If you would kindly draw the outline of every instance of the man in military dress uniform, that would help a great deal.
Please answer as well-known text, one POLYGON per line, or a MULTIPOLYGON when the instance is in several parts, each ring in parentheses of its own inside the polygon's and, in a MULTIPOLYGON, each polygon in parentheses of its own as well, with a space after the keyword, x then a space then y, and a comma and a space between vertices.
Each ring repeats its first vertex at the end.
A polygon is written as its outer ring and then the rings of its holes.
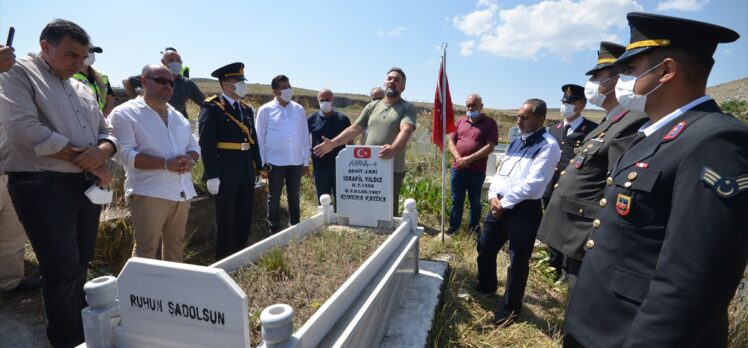
POLYGON ((603 122, 586 136, 575 157, 559 164, 558 168, 564 168, 559 174, 557 186, 547 206, 537 237, 551 248, 559 251, 565 257, 570 294, 573 289, 584 254, 584 245, 592 230, 592 223, 597 214, 599 207, 607 204, 602 198, 608 172, 637 133, 639 128, 647 119, 646 115, 640 112, 631 112, 624 109, 616 100, 614 88, 618 78, 618 67, 612 64, 625 50, 623 46, 603 41, 598 52, 597 65, 585 74, 591 76, 585 88, 585 95, 590 103, 603 108, 607 111, 603 122))
POLYGON ((204 166, 204 179, 210 193, 216 195, 215 202, 217 226, 216 245, 216 259, 221 259, 244 248, 250 231, 256 172, 261 168, 261 160, 254 125, 254 114, 252 108, 240 99, 247 94, 247 87, 245 83, 244 68, 243 63, 233 63, 213 71, 211 76, 218 78, 223 92, 220 96, 209 97, 202 104, 199 119, 200 144, 204 166))
POLYGON ((631 30, 631 42, 616 62, 621 68, 616 90, 618 102, 631 111, 647 112, 649 119, 615 165, 607 180, 604 198, 607 202, 593 222, 593 230, 575 289, 570 301, 565 322, 565 345, 570 346, 601 347, 725 347, 728 333, 728 306, 743 273, 748 253, 748 125, 720 111, 716 102, 705 94, 707 78, 714 62, 712 56, 719 42, 734 42, 739 36, 736 32, 716 25, 684 19, 641 13, 631 13, 627 16, 631 30))
MULTIPOLYGON (((575 155, 575 149, 580 147, 584 139, 598 124, 583 117, 581 114, 585 107, 587 101, 584 92, 584 87, 572 84, 565 84, 561 89, 564 94, 561 100, 563 104, 561 108, 561 113, 563 120, 554 124, 549 127, 549 132, 557 141, 561 149, 561 158, 556 166, 552 177, 546 188, 542 198, 543 204, 547 208, 553 192, 556 186, 562 171, 575 155)), ((563 254, 551 247, 550 248, 550 265, 556 268, 556 272, 557 280, 564 278, 566 269, 563 254)))

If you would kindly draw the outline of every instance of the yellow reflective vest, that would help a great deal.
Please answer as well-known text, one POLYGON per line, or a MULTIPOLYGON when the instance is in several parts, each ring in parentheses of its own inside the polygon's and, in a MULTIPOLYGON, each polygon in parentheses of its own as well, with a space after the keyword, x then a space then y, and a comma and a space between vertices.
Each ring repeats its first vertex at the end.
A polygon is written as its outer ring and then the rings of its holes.
POLYGON ((103 113, 106 103, 107 91, 107 87, 109 83, 108 76, 100 73, 91 67, 91 71, 95 74, 93 83, 90 82, 87 76, 79 72, 72 77, 82 82, 88 86, 92 91, 96 97, 100 109, 103 113))

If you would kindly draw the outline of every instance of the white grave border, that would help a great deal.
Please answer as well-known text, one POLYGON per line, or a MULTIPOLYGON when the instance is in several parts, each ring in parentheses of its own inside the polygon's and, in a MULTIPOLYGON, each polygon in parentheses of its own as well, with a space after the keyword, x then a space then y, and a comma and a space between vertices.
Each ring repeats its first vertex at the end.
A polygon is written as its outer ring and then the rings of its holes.
MULTIPOLYGON (((417 226, 418 218, 415 199, 406 199, 402 217, 393 217, 391 221, 397 228, 354 273, 315 313, 300 329, 292 333, 292 320, 293 310, 289 305, 278 304, 266 307, 261 316, 263 337, 262 347, 317 347, 323 340, 333 346, 343 347, 366 342, 366 346, 377 346, 385 335, 388 324, 412 279, 418 274, 419 238, 424 229, 417 226), (350 306, 355 303, 363 305, 355 309, 350 306)), ((94 279, 86 284, 87 299, 91 305, 82 311, 86 342, 78 347, 129 347, 134 346, 128 333, 123 331, 116 292, 117 278, 108 276, 94 279)), ((197 269, 206 268, 226 276, 224 281, 230 282, 236 285, 226 272, 232 272, 255 261, 267 251, 277 246, 285 246, 293 240, 302 240, 323 226, 345 221, 334 212, 329 195, 323 195, 316 215, 238 252, 207 267, 188 265, 197 269)), ((180 346, 155 326, 151 332, 153 341, 139 331, 138 342, 149 342, 149 346, 154 348, 180 346)), ((156 260, 147 260, 151 264, 174 267, 174 263, 156 260)), ((235 346, 250 347, 249 338, 246 333, 242 343, 235 346)), ((247 321, 247 306, 243 306, 242 314, 247 321)), ((185 264, 175 264, 184 269, 185 264)))

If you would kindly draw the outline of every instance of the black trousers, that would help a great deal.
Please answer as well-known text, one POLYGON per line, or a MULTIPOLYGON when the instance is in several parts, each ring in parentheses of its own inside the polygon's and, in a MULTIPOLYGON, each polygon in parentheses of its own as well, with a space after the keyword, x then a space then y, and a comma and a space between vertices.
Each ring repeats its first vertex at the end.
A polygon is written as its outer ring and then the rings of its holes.
POLYGON ((245 180, 227 179, 221 179, 221 183, 218 194, 214 197, 215 202, 217 226, 216 241, 216 260, 222 259, 234 253, 243 249, 246 245, 251 229, 251 225, 254 197, 255 175, 247 175, 245 180))
POLYGON ((568 289, 567 298, 570 299, 576 284, 580 270, 582 265, 582 261, 567 256, 565 259, 566 261, 568 281, 568 289))
POLYGON ((517 313, 521 312, 522 302, 529 273, 529 262, 542 215, 541 204, 540 200, 528 200, 520 203, 504 213, 502 217, 497 219, 490 213, 485 217, 483 229, 479 237, 477 246, 478 254, 477 258, 480 287, 482 291, 495 291, 498 287, 496 258, 498 253, 504 244, 509 240, 509 251, 510 263, 507 270, 506 283, 503 299, 504 308, 515 311, 517 313))
POLYGON ((45 312, 48 320, 47 336, 54 347, 74 347, 84 341, 81 311, 86 305, 83 289, 86 280, 88 263, 94 255, 95 245, 101 207, 92 203, 83 194, 96 181, 81 173, 33 172, 22 173, 9 173, 9 192, 19 219, 23 225, 38 259, 43 282, 42 292, 45 312))
POLYGON ((277 166, 271 164, 272 168, 268 175, 269 190, 268 201, 268 216, 271 232, 279 232, 281 228, 280 221, 280 198, 284 182, 286 187, 289 217, 290 225, 298 224, 300 219, 300 190, 301 180, 303 173, 303 165, 277 166))

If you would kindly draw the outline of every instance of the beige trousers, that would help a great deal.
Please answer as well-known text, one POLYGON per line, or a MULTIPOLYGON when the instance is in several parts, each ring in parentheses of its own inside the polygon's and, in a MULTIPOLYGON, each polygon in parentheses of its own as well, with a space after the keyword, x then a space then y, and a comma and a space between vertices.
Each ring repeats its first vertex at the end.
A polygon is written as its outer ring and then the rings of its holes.
POLYGON ((27 237, 23 228, 19 221, 9 195, 7 185, 8 176, 5 174, 0 174, 0 291, 9 291, 14 289, 22 279, 24 275, 24 245, 27 237))
POLYGON ((183 246, 190 201, 174 201, 134 194, 130 197, 129 204, 134 230, 135 244, 133 250, 133 256, 148 258, 155 258, 158 250, 160 239, 162 242, 162 259, 168 261, 183 262, 183 246))

